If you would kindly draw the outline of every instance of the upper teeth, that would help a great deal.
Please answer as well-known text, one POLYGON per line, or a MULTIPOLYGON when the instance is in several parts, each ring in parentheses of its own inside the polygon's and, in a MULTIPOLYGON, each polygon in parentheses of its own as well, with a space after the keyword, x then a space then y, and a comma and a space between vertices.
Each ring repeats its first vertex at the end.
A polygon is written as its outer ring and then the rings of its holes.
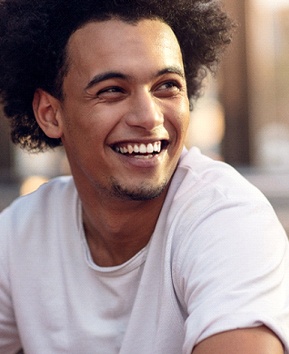
POLYGON ((116 151, 124 154, 129 153, 129 154, 136 153, 146 154, 150 154, 154 152, 160 152, 161 150, 161 143, 159 140, 158 142, 146 144, 127 144, 126 146, 116 147, 116 151))

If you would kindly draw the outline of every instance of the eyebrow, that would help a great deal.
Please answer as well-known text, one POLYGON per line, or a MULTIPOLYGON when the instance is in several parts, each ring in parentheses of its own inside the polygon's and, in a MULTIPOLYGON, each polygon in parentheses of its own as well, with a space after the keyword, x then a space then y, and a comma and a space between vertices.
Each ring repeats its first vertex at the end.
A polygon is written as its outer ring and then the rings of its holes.
MULTIPOLYGON (((116 72, 112 71, 111 72, 107 72, 99 74, 93 77, 89 82, 85 88, 85 90, 87 90, 97 84, 110 79, 132 80, 132 76, 124 74, 120 72, 116 72)), ((155 77, 157 77, 170 73, 176 74, 183 78, 185 78, 184 72, 183 71, 180 67, 176 66, 171 66, 158 71, 155 77)))
POLYGON ((93 77, 91 81, 89 82, 85 88, 85 90, 87 90, 97 84, 104 81, 111 79, 121 79, 125 80, 129 79, 129 76, 121 73, 119 72, 105 72, 107 73, 102 73, 93 77))
POLYGON ((175 66, 169 66, 171 67, 164 68, 164 69, 159 71, 156 76, 160 76, 165 74, 170 73, 176 74, 184 79, 185 79, 185 75, 184 72, 181 67, 175 66))

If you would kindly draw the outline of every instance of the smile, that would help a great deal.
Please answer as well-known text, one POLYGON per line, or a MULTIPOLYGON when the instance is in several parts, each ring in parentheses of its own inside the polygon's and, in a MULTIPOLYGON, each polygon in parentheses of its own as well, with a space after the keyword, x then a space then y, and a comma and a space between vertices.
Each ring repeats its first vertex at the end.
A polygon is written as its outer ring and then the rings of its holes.
POLYGON ((130 143, 126 144, 116 145, 113 146, 113 150, 123 155, 131 155, 135 157, 151 157, 156 154, 159 154, 168 144, 168 142, 164 141, 157 141, 150 143, 146 144, 142 143, 139 144, 135 143, 130 143))

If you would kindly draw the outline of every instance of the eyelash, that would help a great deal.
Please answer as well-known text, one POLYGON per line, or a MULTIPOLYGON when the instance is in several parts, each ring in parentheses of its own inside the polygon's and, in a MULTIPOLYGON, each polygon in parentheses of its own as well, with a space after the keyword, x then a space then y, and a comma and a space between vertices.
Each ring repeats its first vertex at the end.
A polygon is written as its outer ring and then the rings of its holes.
POLYGON ((111 86, 113 87, 109 87, 101 90, 97 93, 97 96, 103 93, 107 93, 110 92, 112 93, 117 92, 121 92, 125 91, 121 88, 117 86, 111 86))
POLYGON ((169 86, 166 88, 169 88, 167 89, 175 87, 179 89, 181 88, 181 85, 176 81, 168 81, 166 82, 165 82, 160 85, 159 84, 159 88, 163 86, 169 86))

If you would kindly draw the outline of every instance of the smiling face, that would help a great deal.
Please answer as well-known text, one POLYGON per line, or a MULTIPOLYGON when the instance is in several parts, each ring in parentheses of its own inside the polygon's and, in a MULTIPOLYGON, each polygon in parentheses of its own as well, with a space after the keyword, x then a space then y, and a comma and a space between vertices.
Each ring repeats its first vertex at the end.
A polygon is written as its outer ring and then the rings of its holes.
POLYGON ((136 25, 113 19, 108 21, 88 23, 73 34, 68 43, 67 49, 69 69, 63 83, 64 98, 57 110, 57 119, 61 129, 60 133, 76 184, 80 187, 88 183, 95 193, 101 192, 114 198, 141 200, 154 198, 162 193, 173 175, 181 153, 189 119, 189 105, 181 53, 178 42, 170 27, 158 20, 141 20, 136 25))

